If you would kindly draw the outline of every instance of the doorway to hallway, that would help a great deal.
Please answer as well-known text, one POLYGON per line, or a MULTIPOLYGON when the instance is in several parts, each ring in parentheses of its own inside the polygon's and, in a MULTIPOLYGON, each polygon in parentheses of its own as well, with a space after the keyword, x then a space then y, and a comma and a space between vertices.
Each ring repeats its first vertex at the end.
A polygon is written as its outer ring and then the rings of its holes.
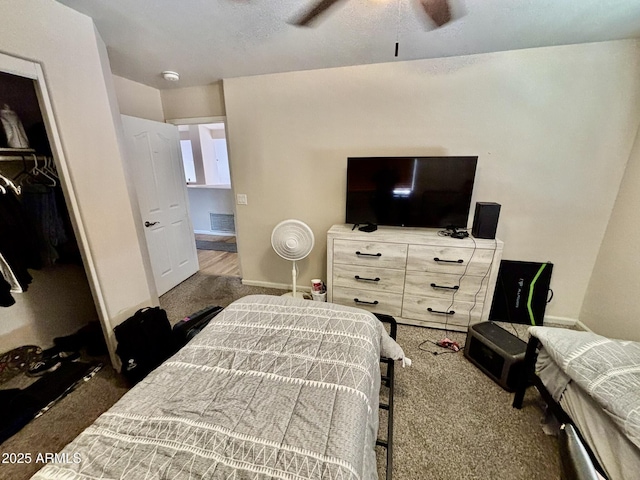
POLYGON ((235 236, 225 236, 202 234, 195 234, 198 259, 200 267, 199 272, 209 275, 240 276, 240 271, 235 236))
POLYGON ((180 133, 180 141, 189 201, 190 214, 196 239, 196 246, 201 272, 213 275, 241 276, 240 265, 236 247, 235 212, 235 205, 226 136, 226 117, 208 117, 210 118, 176 119, 166 121, 177 126, 180 133))

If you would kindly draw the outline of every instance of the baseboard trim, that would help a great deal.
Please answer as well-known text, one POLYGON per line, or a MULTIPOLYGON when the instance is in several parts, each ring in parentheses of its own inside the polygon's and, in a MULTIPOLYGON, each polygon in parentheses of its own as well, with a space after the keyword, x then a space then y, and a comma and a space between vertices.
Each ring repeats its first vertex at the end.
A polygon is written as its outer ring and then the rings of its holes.
POLYGON ((220 236, 236 236, 236 232, 232 233, 227 231, 222 231, 202 230, 195 230, 194 228, 194 233, 197 234, 211 235, 220 236))
POLYGON ((562 327, 576 327, 578 320, 566 317, 546 316, 544 318, 544 326, 554 326, 556 325, 562 327))
MULTIPOLYGON (((243 285, 259 287, 271 288, 284 290, 291 291, 294 285, 290 284, 286 284, 270 282, 258 281, 248 280, 242 279, 242 283, 243 285)), ((297 285, 295 290, 299 291, 310 292, 312 287, 308 286, 303 286, 297 285)))
POLYGON ((576 323, 576 328, 581 329, 579 330, 589 332, 593 333, 593 331, 585 324, 581 321, 579 319, 576 323))

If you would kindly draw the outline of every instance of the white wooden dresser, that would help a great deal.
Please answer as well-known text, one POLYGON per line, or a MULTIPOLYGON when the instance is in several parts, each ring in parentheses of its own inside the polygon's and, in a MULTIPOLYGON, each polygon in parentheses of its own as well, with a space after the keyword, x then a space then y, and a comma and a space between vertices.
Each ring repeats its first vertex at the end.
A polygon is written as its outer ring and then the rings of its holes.
POLYGON ((504 243, 497 239, 454 238, 439 235, 439 229, 380 227, 374 232, 368 233, 352 229, 353 224, 333 225, 327 236, 327 298, 330 302, 363 308, 373 312, 391 315, 400 323, 462 331, 466 331, 468 326, 488 319, 504 243))

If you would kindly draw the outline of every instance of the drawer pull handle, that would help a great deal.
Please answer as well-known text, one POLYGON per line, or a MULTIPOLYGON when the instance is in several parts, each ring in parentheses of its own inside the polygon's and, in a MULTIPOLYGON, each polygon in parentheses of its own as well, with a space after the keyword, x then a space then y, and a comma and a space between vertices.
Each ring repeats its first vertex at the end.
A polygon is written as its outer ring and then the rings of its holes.
POLYGON ((449 315, 454 315, 455 313, 455 311, 451 310, 447 312, 448 311, 442 311, 434 310, 430 307, 426 310, 432 313, 438 314, 449 315))
POLYGON ((379 282, 381 279, 379 277, 373 278, 360 277, 359 275, 355 275, 354 278, 357 280, 362 281, 366 281, 379 282))
POLYGON ((436 262, 453 263, 457 263, 461 264, 464 262, 463 259, 453 260, 448 260, 437 258, 439 257, 435 257, 432 259, 436 262))
POLYGON ((452 286, 446 286, 438 285, 434 283, 431 283, 430 286, 435 289, 437 288, 440 289, 459 290, 459 286, 458 285, 452 286))
POLYGON ((358 298, 354 298, 354 302, 358 304, 363 304, 376 305, 380 303, 376 300, 372 302, 359 300, 358 298))
POLYGON ((359 252, 361 251, 356 251, 355 254, 359 256, 366 256, 377 257, 381 257, 382 255, 381 253, 371 254, 365 253, 359 252))

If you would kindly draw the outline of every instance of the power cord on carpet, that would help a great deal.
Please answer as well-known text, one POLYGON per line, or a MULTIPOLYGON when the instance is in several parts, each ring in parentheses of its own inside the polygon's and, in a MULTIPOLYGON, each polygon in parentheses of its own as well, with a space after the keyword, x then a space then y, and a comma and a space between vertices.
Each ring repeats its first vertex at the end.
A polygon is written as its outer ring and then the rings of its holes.
POLYGON ((517 338, 520 339, 519 333, 518 332, 513 323, 510 323, 511 326, 517 338))
MULTIPOLYGON (((439 341, 435 342, 429 339, 421 343, 418 348, 423 351, 427 351, 435 355, 446 353, 456 353, 464 350, 464 344, 461 346, 456 342, 449 339, 449 332, 448 325, 449 317, 447 316, 445 322, 445 338, 439 341), (441 348, 449 349, 445 351, 433 351, 422 348, 427 343, 431 343, 441 348)), ((458 284, 460 284, 462 279, 466 274, 470 264, 478 248, 475 239, 466 232, 459 232, 454 228, 450 228, 438 232, 438 236, 447 236, 457 238, 469 238, 474 242, 474 247, 471 255, 467 263, 463 272, 458 279, 458 284)), ((490 271, 490 267, 481 279, 479 287, 474 296, 473 306, 469 309, 468 314, 467 329, 471 321, 471 314, 477 305, 477 298, 490 271)), ((459 289, 452 294, 452 299, 447 311, 451 311, 452 307, 455 302, 455 297, 459 289)), ((494 240, 494 246, 491 264, 492 266, 494 260, 498 242, 494 240)))
POLYGON ((445 346, 441 344, 442 340, 440 341, 435 341, 428 339, 418 344, 418 349, 432 354, 435 356, 447 353, 458 353, 464 350, 464 344, 461 346, 456 342, 451 341, 452 345, 450 346, 445 346), (423 348, 423 346, 428 343, 430 343, 434 345, 443 349, 445 349, 441 351, 436 351, 429 349, 423 348), (455 348, 451 347, 455 344, 455 348))

